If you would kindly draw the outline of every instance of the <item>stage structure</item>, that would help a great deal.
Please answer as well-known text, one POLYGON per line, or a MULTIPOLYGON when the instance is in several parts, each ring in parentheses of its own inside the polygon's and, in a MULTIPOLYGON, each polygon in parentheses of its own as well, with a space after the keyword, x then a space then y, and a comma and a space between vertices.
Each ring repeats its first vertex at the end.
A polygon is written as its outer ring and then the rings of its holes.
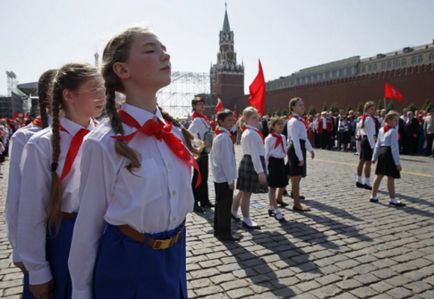
MULTIPOLYGON (((205 96, 206 98, 210 97, 210 77, 209 73, 191 72, 172 72, 172 83, 157 93, 157 101, 159 105, 173 116, 183 120, 190 119, 192 113, 191 100, 196 96, 205 96)), ((215 105, 214 101, 210 102, 206 100, 207 104, 207 108, 205 114, 213 109, 215 105)))

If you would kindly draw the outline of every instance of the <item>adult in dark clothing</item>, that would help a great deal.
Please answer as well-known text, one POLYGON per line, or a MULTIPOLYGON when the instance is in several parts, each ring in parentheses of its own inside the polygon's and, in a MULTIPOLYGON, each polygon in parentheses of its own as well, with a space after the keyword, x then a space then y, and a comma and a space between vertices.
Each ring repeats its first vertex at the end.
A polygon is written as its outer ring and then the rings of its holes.
POLYGON ((399 140, 399 146, 400 154, 402 154, 404 153, 404 149, 406 142, 404 142, 405 138, 405 122, 403 118, 399 118, 399 122, 398 126, 399 136, 401 136, 401 138, 399 140))
POLYGON ((264 137, 265 139, 269 134, 268 117, 269 116, 265 115, 262 118, 262 130, 261 130, 264 137))
POLYGON ((418 119, 414 117, 413 112, 409 111, 407 114, 408 118, 407 122, 405 126, 405 130, 406 142, 408 146, 407 150, 409 151, 406 154, 414 155, 417 153, 418 149, 417 139, 419 128, 419 123, 418 119))

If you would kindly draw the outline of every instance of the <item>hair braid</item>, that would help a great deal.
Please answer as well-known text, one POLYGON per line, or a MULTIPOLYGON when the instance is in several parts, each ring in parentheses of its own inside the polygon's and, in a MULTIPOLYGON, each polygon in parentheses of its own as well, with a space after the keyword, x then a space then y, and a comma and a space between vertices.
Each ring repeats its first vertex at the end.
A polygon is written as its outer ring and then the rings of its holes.
POLYGON ((50 106, 49 97, 53 95, 51 95, 47 94, 49 89, 52 88, 53 82, 53 80, 56 75, 58 70, 56 69, 50 69, 42 74, 38 82, 39 107, 42 125, 42 129, 48 127, 48 123, 47 108, 50 106))

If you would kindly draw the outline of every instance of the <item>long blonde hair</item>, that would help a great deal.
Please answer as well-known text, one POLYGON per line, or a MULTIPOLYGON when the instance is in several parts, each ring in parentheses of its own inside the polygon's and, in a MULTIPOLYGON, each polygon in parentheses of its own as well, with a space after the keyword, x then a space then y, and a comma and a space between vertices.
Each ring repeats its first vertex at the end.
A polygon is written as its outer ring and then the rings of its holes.
POLYGON ((248 107, 243 110, 242 117, 239 124, 241 129, 243 130, 246 125, 246 121, 249 117, 255 113, 258 113, 257 109, 253 107, 248 107))

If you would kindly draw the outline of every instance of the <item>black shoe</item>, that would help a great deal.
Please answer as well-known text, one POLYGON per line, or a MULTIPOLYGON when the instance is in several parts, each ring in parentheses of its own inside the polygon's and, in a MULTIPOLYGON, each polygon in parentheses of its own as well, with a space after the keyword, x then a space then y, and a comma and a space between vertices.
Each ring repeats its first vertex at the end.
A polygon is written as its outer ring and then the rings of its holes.
POLYGON ((372 186, 370 186, 366 184, 364 184, 364 188, 368 190, 372 190, 372 186))
POLYGON ((278 220, 277 216, 275 216, 275 219, 279 221, 279 223, 287 223, 288 221, 284 218, 283 217, 279 219, 278 220))
POLYGON ((378 198, 370 198, 370 202, 377 203, 379 201, 378 198))
MULTIPOLYGON (((299 199, 302 200, 306 199, 305 198, 305 196, 301 195, 299 195, 299 199)), ((291 190, 290 197, 293 198, 293 194, 291 190)))
POLYGON ((204 203, 203 204, 202 202, 201 207, 206 207, 211 208, 216 206, 209 201, 204 203))
POLYGON ((242 224, 243 227, 250 229, 260 229, 262 228, 258 225, 254 226, 251 226, 247 224, 243 221, 242 224))
POLYGON ((286 189, 285 188, 283 195, 284 196, 289 197, 289 195, 286 189))
POLYGON ((218 239, 220 241, 240 241, 241 237, 237 236, 229 235, 225 236, 219 236, 218 239))
POLYGON ((231 218, 237 222, 239 222, 241 219, 239 217, 235 217, 231 212, 231 218))
POLYGON ((268 213, 270 217, 275 217, 275 215, 274 210, 270 210, 269 208, 268 213))
POLYGON ((293 210, 295 211, 302 212, 307 212, 312 210, 310 208, 302 209, 299 208, 295 206, 293 206, 293 210))
POLYGON ((403 203, 402 202, 398 203, 397 203, 389 202, 389 204, 397 207, 404 207, 407 205, 403 203))
POLYGON ((289 204, 282 201, 277 201, 277 202, 281 207, 285 207, 289 205, 289 204))
POLYGON ((194 212, 203 213, 204 213, 204 209, 200 207, 200 206, 195 204, 194 207, 194 212))
POLYGON ((356 187, 360 188, 364 188, 365 185, 362 183, 356 182, 356 187))

